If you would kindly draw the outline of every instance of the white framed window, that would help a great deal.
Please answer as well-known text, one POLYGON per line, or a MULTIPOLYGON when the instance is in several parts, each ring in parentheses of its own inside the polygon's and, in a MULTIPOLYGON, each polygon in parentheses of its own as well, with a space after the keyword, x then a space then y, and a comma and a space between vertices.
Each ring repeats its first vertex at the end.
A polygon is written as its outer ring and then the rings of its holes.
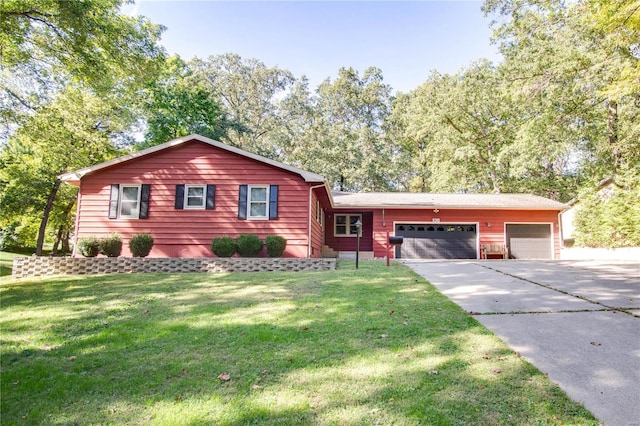
POLYGON ((362 216, 359 214, 353 214, 349 215, 334 215, 334 235, 337 236, 346 236, 344 237, 357 236, 358 234, 358 230, 356 224, 359 220, 362 224, 362 216))
POLYGON ((247 208, 247 219, 269 219, 269 185, 248 185, 247 208))
POLYGON ((205 209, 206 203, 206 185, 185 185, 184 202, 184 209, 205 209))
POLYGON ((324 212, 322 208, 319 200, 316 200, 316 212, 315 210, 316 216, 315 214, 317 223, 322 223, 324 212))
POLYGON ((118 208, 118 216, 121 218, 139 218, 140 214, 141 185, 132 185, 122 184, 120 187, 120 191, 119 198, 120 202, 118 208))

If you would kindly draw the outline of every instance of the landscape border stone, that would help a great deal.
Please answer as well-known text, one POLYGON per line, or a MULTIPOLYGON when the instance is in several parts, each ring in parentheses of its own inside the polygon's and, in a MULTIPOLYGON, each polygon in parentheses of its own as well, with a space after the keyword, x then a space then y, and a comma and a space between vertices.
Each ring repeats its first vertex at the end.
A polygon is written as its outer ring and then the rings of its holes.
POLYGON ((336 258, 132 258, 128 257, 108 258, 103 257, 89 258, 33 256, 29 257, 16 257, 13 261, 12 278, 21 278, 55 275, 81 275, 127 273, 215 273, 248 272, 287 271, 291 272, 333 270, 336 266, 336 258))

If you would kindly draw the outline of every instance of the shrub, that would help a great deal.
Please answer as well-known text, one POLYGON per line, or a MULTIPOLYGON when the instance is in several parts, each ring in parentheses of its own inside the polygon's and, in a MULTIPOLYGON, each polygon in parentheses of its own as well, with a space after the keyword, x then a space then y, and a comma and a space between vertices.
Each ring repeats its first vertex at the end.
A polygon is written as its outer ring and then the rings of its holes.
POLYGON ((132 236, 129 243, 129 248, 131 252, 133 257, 144 257, 148 256, 152 248, 154 243, 154 239, 150 234, 146 233, 143 233, 132 236))
POLYGON ((231 257, 235 253, 236 249, 236 245, 233 239, 229 237, 219 237, 213 239, 211 248, 214 254, 219 257, 231 257))
POLYGON ((86 257, 94 257, 98 255, 100 251, 100 241, 95 237, 86 237, 80 239, 77 244, 77 249, 79 253, 86 257))
POLYGON ((243 257, 257 257, 258 253, 259 253, 263 246, 263 242, 257 235, 253 234, 241 234, 236 238, 237 252, 243 257))
POLYGON ((99 252, 104 255, 108 257, 117 257, 121 254, 122 248, 122 240, 119 234, 112 234, 111 236, 103 238, 99 240, 99 252))
POLYGON ((270 235, 265 238, 265 242, 268 256, 271 257, 282 257, 283 254, 286 247, 287 241, 286 239, 280 236, 270 235))
POLYGON ((16 230, 20 224, 17 222, 13 222, 5 228, 0 229, 0 250, 5 251, 14 248, 18 246, 18 236, 16 230))

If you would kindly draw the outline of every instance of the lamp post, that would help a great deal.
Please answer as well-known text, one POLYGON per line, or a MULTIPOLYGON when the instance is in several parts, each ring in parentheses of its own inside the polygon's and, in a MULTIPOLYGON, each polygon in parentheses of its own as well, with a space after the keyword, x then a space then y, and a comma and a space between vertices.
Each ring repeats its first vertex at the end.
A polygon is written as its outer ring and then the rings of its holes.
POLYGON ((357 232, 356 256, 356 269, 358 269, 359 265, 359 248, 360 244, 359 244, 361 232, 362 223, 359 218, 355 224, 357 232))

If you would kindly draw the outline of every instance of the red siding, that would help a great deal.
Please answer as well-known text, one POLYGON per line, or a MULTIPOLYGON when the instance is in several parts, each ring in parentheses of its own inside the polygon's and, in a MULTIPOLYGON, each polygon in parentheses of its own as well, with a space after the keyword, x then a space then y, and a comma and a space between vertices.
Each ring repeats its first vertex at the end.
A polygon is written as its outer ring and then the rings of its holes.
POLYGON ((80 238, 91 235, 102 236, 115 232, 120 233, 124 239, 123 255, 129 255, 128 240, 132 234, 147 232, 152 234, 155 241, 151 256, 160 257, 213 257, 210 248, 212 238, 220 236, 236 236, 241 233, 254 233, 263 238, 267 235, 281 235, 287 239, 286 256, 307 257, 309 228, 309 185, 299 175, 195 141, 170 148, 87 175, 82 180, 80 188, 76 236, 80 238), (279 185, 278 220, 238 220, 238 193, 240 184, 279 185), (151 190, 148 219, 108 219, 110 185, 115 183, 122 184, 151 184, 151 190), (175 209, 175 187, 179 184, 216 184, 215 210, 185 210, 175 209))
POLYGON ((317 189, 313 191, 311 207, 312 205, 312 211, 310 219, 311 227, 311 250, 310 257, 321 257, 322 247, 324 239, 324 232, 323 223, 324 219, 323 210, 324 206, 318 204, 320 201, 318 191, 324 191, 324 189, 317 189))
POLYGON ((337 210, 327 215, 326 230, 327 228, 326 244, 336 251, 355 251, 357 244, 357 237, 353 236, 335 236, 335 215, 348 214, 362 214, 362 232, 360 240, 360 251, 370 251, 374 250, 374 240, 372 234, 374 227, 374 214, 370 211, 351 210, 337 210))
MULTIPOLYGON (((384 209, 384 216, 382 208, 367 212, 353 210, 345 211, 344 213, 363 213, 363 236, 361 240, 361 250, 373 250, 375 257, 384 257, 386 253, 386 233, 394 235, 394 223, 431 223, 435 217, 443 224, 466 223, 477 224, 479 233, 478 252, 480 244, 487 244, 494 243, 505 244, 505 223, 548 223, 553 225, 554 253, 555 258, 559 258, 560 241, 557 211, 523 210, 440 210, 435 214, 432 209, 384 209)), ((335 237, 333 233, 333 216, 328 214, 327 227, 327 243, 333 250, 355 250, 355 238, 335 237)), ((335 210, 334 215, 344 212, 335 210)))

